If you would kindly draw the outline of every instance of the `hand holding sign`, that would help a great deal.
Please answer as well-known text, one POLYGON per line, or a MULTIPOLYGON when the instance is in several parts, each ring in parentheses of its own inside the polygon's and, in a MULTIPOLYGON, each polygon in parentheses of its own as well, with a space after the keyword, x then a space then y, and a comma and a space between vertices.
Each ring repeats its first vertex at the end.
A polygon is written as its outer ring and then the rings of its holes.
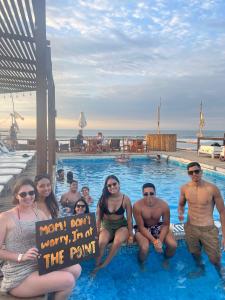
POLYGON ((38 259, 39 270, 39 274, 43 274, 70 266, 79 262, 85 260, 98 256, 99 249, 95 217, 95 213, 84 214, 51 220, 36 222, 36 239, 37 245, 40 255, 38 259))

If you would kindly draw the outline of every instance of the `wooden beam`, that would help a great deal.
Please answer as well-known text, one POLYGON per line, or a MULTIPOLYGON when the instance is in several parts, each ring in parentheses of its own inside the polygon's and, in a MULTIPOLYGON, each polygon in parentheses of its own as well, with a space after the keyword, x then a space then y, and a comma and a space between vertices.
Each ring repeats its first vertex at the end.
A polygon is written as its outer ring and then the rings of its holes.
POLYGON ((39 0, 38 3, 35 1, 33 1, 36 25, 35 27, 36 55, 36 65, 37 75, 36 79, 37 81, 36 104, 36 112, 37 132, 36 136, 37 144, 37 174, 43 173, 47 173, 47 115, 46 88, 45 90, 46 84, 46 21, 45 0, 39 0))
POLYGON ((47 47, 47 51, 46 62, 47 70, 48 90, 48 172, 50 176, 52 176, 53 168, 55 164, 55 150, 56 146, 55 131, 55 119, 56 115, 55 110, 55 87, 52 74, 51 52, 51 48, 47 47))

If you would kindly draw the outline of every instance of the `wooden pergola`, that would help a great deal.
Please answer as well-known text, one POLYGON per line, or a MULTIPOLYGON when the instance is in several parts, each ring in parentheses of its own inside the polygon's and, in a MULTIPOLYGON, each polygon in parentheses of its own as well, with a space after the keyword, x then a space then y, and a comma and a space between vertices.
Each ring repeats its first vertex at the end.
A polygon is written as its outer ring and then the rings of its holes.
POLYGON ((52 167, 55 163, 55 88, 52 73, 51 54, 50 43, 46 38, 46 5, 45 0, 0 0, 0 94, 36 91, 36 139, 37 161, 37 173, 41 173, 52 172, 52 167))

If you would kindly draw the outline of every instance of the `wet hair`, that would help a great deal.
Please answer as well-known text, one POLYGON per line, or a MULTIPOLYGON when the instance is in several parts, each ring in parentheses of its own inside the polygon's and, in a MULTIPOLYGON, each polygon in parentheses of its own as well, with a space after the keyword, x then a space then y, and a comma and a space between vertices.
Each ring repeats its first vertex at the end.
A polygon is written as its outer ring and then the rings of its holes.
MULTIPOLYGON (((58 217, 59 209, 58 202, 57 202, 54 194, 52 190, 51 189, 51 193, 45 198, 45 202, 47 207, 48 208, 52 218, 54 218, 53 219, 58 217)), ((36 176, 34 182, 37 189, 37 187, 38 182, 42 179, 48 179, 50 182, 51 184, 51 179, 49 175, 47 174, 41 174, 36 176)), ((37 194, 38 196, 38 193, 37 194)))
POLYGON ((71 179, 70 185, 73 183, 77 183, 78 185, 78 181, 73 179, 72 181, 71 179))
POLYGON ((143 192, 145 188, 153 188, 155 192, 156 190, 155 185, 151 183, 146 183, 142 186, 142 190, 143 192))
POLYGON ((107 184, 107 183, 109 179, 113 179, 119 184, 120 184, 119 179, 114 175, 110 175, 105 179, 104 188, 103 186, 102 194, 98 202, 98 205, 100 209, 100 218, 102 221, 103 217, 105 208, 109 207, 108 206, 108 199, 111 194, 108 189, 107 184))
POLYGON ((82 197, 78 199, 75 203, 73 213, 74 215, 77 214, 75 210, 76 207, 79 202, 83 202, 85 206, 85 212, 83 213, 89 213, 89 207, 84 197, 82 197))
POLYGON ((187 165, 187 170, 191 169, 190 168, 195 166, 199 168, 200 169, 201 169, 201 165, 197 162, 192 162, 187 165))
POLYGON ((81 190, 82 192, 85 188, 86 189, 89 191, 90 190, 88 186, 83 186, 81 190))
POLYGON ((65 171, 62 169, 58 169, 57 172, 58 176, 59 175, 65 171))
POLYGON ((67 173, 67 183, 71 183, 73 179, 73 172, 69 171, 67 173))
POLYGON ((15 184, 13 188, 13 193, 12 191, 13 196, 13 200, 12 203, 16 205, 19 203, 18 199, 16 197, 18 193, 22 186, 30 185, 34 189, 35 193, 35 200, 36 202, 36 198, 37 192, 36 187, 34 183, 31 179, 24 177, 22 177, 18 179, 15 184))

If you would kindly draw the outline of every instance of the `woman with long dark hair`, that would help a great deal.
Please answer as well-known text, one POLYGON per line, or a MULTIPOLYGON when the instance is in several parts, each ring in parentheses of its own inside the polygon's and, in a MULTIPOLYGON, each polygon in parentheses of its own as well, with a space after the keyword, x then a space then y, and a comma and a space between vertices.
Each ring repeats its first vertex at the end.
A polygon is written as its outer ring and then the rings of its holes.
POLYGON ((100 269, 104 267, 109 264, 115 254, 116 254, 122 243, 126 242, 131 243, 133 242, 132 217, 132 208, 130 200, 128 197, 120 192, 120 183, 118 179, 115 175, 111 175, 106 178, 102 194, 99 200, 97 208, 97 228, 99 235, 99 241, 100 253, 98 259, 97 257, 96 266, 94 273, 95 273, 100 269), (110 241, 113 241, 111 246, 110 251, 107 257, 103 263, 101 263, 102 255, 103 257, 105 247, 107 246, 110 241), (127 219, 124 217, 125 211, 127 219))
POLYGON ((22 178, 16 182, 13 192, 14 202, 15 206, 11 209, 0 214, 0 259, 4 262, 2 267, 3 279, 1 286, 1 290, 19 298, 31 298, 51 292, 54 292, 54 300, 64 300, 68 298, 78 279, 81 272, 81 268, 79 263, 64 269, 39 276, 38 269, 37 258, 39 254, 36 245, 35 222, 47 219, 45 214, 34 205, 36 200, 36 188, 33 181, 26 178, 22 178))
POLYGON ((52 190, 52 186, 50 176, 47 174, 41 174, 36 176, 34 181, 37 191, 37 199, 36 204, 37 202, 37 207, 42 210, 49 219, 57 218, 59 213, 59 207, 54 194, 52 190))
POLYGON ((73 214, 76 215, 80 214, 89 213, 89 207, 84 197, 82 197, 76 201, 74 208, 73 214))

